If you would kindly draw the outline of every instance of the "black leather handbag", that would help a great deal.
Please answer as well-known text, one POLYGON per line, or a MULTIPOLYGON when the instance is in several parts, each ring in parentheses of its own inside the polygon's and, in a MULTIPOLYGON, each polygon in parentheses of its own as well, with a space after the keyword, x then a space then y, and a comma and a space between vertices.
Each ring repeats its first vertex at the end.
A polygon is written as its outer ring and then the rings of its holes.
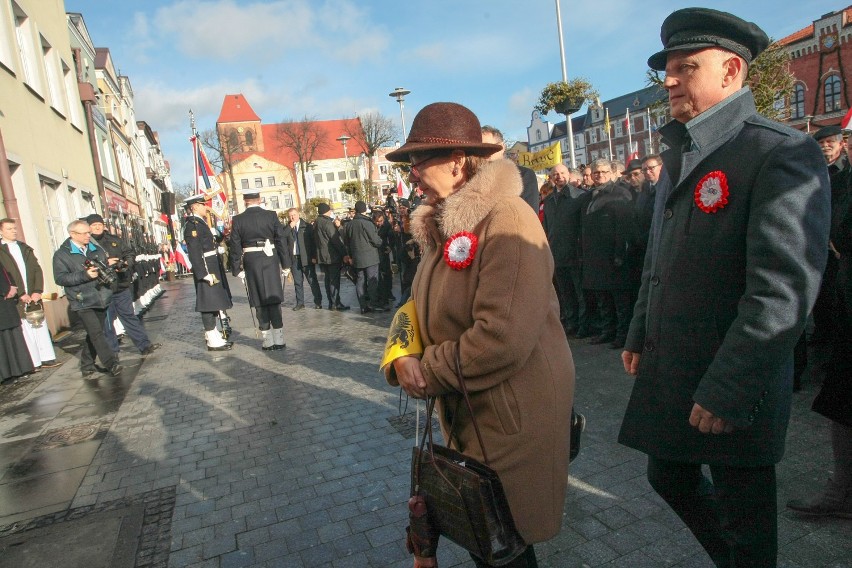
MULTIPOLYGON (((469 412, 484 459, 484 464, 448 447, 435 444, 432 438, 432 416, 436 398, 428 399, 426 425, 419 446, 413 448, 411 487, 412 499, 422 498, 425 502, 427 518, 430 530, 446 537, 490 565, 497 566, 505 565, 524 552, 527 546, 516 529, 504 490, 497 473, 487 465, 487 455, 471 404, 457 355, 456 369, 464 400, 469 412)), ((454 419, 446 446, 452 446, 455 423, 454 419)))

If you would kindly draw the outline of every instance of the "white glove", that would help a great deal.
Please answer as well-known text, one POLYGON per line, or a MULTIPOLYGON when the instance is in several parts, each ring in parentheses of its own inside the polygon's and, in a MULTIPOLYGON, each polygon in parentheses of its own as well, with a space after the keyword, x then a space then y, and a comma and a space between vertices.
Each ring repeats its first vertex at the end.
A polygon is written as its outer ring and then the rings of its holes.
POLYGON ((219 254, 223 254, 225 253, 225 249, 222 245, 218 246, 217 251, 219 254))
POLYGON ((212 286, 214 282, 214 277, 212 274, 208 274, 203 277, 203 280, 207 282, 208 284, 212 286))
POLYGON ((287 268, 282 270, 282 273, 285 278, 290 276, 289 275, 291 274, 291 269, 287 268))
POLYGON ((237 275, 239 279, 245 280, 246 277, 245 272, 246 271, 240 271, 238 275, 237 275))

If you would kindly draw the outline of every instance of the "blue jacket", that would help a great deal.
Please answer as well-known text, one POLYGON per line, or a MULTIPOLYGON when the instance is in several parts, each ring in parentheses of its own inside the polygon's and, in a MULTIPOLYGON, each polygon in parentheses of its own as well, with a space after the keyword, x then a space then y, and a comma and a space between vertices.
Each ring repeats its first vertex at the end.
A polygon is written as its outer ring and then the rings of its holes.
POLYGON ((108 307, 113 293, 112 288, 104 285, 89 276, 84 265, 87 257, 97 257, 102 263, 107 264, 107 252, 91 238, 86 255, 67 238, 53 255, 53 271, 56 284, 63 286, 72 311, 95 308, 104 309, 108 307))

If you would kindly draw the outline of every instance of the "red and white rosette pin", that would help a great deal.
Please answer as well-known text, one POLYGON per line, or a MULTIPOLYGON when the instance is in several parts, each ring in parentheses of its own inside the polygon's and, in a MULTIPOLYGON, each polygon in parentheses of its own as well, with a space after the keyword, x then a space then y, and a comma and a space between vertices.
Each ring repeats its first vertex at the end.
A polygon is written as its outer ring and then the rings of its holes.
POLYGON ((695 193, 695 202, 698 207, 706 213, 714 213, 725 206, 728 202, 729 191, 727 179, 726 175, 721 170, 716 170, 705 175, 696 186, 695 193))
POLYGON ((461 270, 467 267, 472 263, 478 244, 478 239, 476 235, 466 231, 462 231, 451 236, 446 242, 444 248, 444 258, 446 263, 454 270, 461 270))

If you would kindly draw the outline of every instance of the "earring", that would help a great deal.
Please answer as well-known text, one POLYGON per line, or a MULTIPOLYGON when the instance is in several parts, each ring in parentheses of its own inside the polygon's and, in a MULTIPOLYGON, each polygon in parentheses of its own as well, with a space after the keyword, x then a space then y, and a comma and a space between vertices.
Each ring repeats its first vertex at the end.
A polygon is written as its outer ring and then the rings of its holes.
POLYGON ((457 176, 459 172, 458 168, 456 167, 454 167, 453 171, 452 169, 452 174, 453 176, 457 176))

